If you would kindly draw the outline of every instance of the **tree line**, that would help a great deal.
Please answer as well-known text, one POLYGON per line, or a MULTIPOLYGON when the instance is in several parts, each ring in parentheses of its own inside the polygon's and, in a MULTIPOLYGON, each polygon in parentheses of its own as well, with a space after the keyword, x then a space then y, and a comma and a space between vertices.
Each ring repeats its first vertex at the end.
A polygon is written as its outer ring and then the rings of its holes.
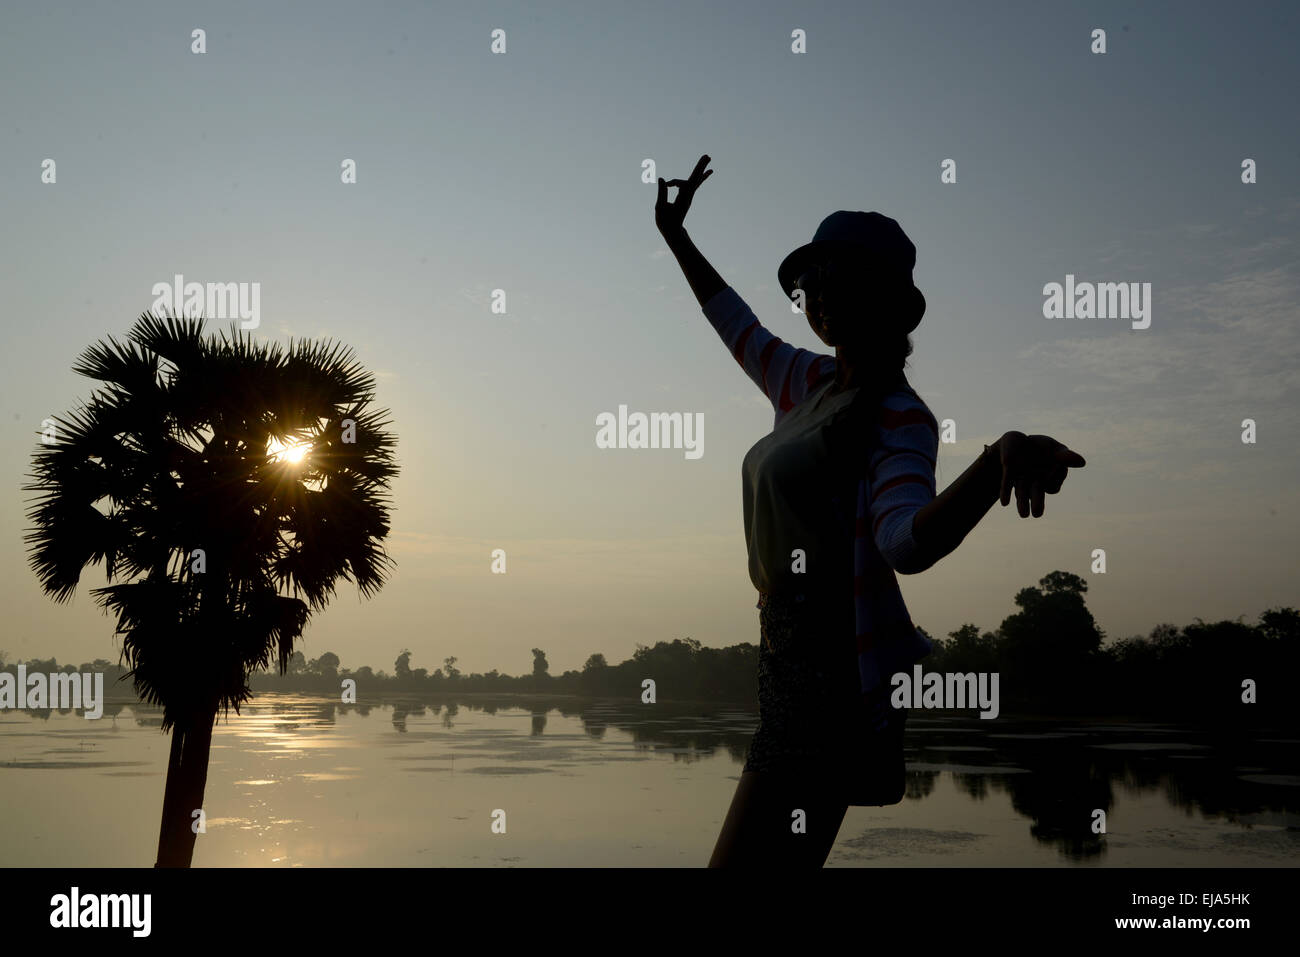
MULTIPOLYGON (((1286 679, 1300 666, 1300 612, 1288 607, 1264 611, 1255 625, 1235 620, 1157 625, 1148 636, 1134 636, 1108 643, 1086 605, 1087 582, 1075 575, 1057 570, 1015 596, 1016 611, 991 632, 966 623, 943 639, 931 637, 935 650, 921 662, 924 672, 998 672, 1002 713, 1144 714, 1187 717, 1240 715, 1243 698, 1253 690, 1258 712, 1275 718, 1287 707, 1286 679)), ((437 669, 411 668, 412 651, 401 649, 390 672, 365 666, 349 670, 332 651, 311 660, 295 650, 284 674, 261 672, 252 681, 253 690, 337 694, 344 679, 355 680, 358 692, 556 694, 640 699, 645 679, 654 679, 657 700, 755 703, 759 646, 749 642, 716 649, 689 637, 638 646, 630 658, 612 665, 601 652, 590 655, 583 668, 552 675, 544 650, 533 647, 531 672, 515 676, 497 671, 464 674, 451 655, 437 669)), ((106 688, 130 672, 103 659, 76 667, 34 658, 24 664, 31 671, 106 671, 106 688)), ((6 664, 0 651, 0 668, 14 673, 16 663, 6 664)))

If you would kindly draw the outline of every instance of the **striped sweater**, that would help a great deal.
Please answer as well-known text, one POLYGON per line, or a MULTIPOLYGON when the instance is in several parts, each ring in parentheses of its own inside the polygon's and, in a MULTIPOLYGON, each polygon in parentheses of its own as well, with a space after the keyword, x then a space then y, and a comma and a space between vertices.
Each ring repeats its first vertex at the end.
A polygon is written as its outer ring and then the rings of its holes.
MULTIPOLYGON (((934 498, 938 432, 934 415, 904 380, 901 388, 885 397, 873 434, 863 437, 869 444, 866 473, 858 482, 854 546, 854 599, 858 661, 862 693, 873 696, 881 710, 892 674, 911 670, 913 664, 929 653, 933 644, 913 625, 894 573, 916 573, 928 567, 911 533, 914 514, 934 498)), ((703 305, 703 312, 739 364, 774 404, 775 423, 835 373, 836 358, 787 344, 763 327, 747 304, 729 285, 703 305)))

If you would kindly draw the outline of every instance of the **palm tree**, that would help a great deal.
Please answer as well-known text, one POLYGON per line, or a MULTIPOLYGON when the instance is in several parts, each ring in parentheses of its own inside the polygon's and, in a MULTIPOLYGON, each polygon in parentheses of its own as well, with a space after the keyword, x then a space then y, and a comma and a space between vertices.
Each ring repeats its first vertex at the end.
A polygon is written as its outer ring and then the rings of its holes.
POLYGON ((98 604, 116 616, 116 632, 138 696, 163 708, 162 730, 172 734, 156 866, 190 866, 196 836, 191 822, 202 805, 213 728, 218 716, 250 699, 249 677, 274 661, 282 674, 312 612, 324 608, 340 578, 355 583, 364 598, 379 590, 392 563, 380 544, 389 531, 388 483, 397 473, 386 410, 370 410, 375 382, 342 344, 329 341, 258 343, 236 330, 205 338, 202 320, 143 314, 122 343, 110 337, 86 349, 72 369, 103 384, 86 404, 56 421, 56 435, 34 453, 29 542, 30 562, 44 591, 60 603, 70 600, 86 566, 103 563, 109 586, 91 590, 98 604))

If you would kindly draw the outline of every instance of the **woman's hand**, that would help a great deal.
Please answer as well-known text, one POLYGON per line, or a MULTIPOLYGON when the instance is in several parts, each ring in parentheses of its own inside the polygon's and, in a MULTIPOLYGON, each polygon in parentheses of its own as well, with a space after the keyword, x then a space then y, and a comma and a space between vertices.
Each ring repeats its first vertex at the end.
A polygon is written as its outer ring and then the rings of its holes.
POLYGON ((1071 467, 1082 468, 1086 463, 1082 456, 1050 437, 1043 435, 1027 435, 1013 431, 1005 434, 998 442, 1002 471, 999 502, 1004 506, 1009 504, 1013 488, 1015 493, 1018 513, 1022 517, 1041 517, 1044 512, 1044 495, 1058 493, 1071 467))
POLYGON ((688 180, 676 179, 665 181, 661 176, 658 180, 658 191, 655 213, 656 225, 663 236, 668 239, 672 239, 682 232, 684 225, 684 218, 690 207, 695 191, 714 171, 705 169, 711 160, 707 154, 701 157, 688 180), (679 191, 675 202, 670 203, 667 198, 667 189, 671 186, 677 186, 679 191))

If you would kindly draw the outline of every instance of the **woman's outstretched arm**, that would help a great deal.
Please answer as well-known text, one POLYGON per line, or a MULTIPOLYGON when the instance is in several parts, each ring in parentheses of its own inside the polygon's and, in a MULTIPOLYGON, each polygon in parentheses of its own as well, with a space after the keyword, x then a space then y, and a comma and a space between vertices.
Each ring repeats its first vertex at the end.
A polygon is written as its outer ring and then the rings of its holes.
POLYGON ((998 448, 1002 440, 986 447, 983 453, 952 483, 914 515, 912 529, 919 565, 917 572, 931 566, 956 549, 968 534, 983 518, 998 499, 1002 478, 1002 470, 998 448))
POLYGON ((1020 517, 1041 517, 1044 511, 1044 495, 1058 493, 1070 467, 1082 467, 1086 464, 1082 456, 1046 435, 1029 435, 1012 430, 986 449, 967 470, 929 503, 915 512, 911 530, 916 552, 916 564, 905 572, 922 571, 955 550, 995 503, 1009 504, 1013 489, 1020 517))

